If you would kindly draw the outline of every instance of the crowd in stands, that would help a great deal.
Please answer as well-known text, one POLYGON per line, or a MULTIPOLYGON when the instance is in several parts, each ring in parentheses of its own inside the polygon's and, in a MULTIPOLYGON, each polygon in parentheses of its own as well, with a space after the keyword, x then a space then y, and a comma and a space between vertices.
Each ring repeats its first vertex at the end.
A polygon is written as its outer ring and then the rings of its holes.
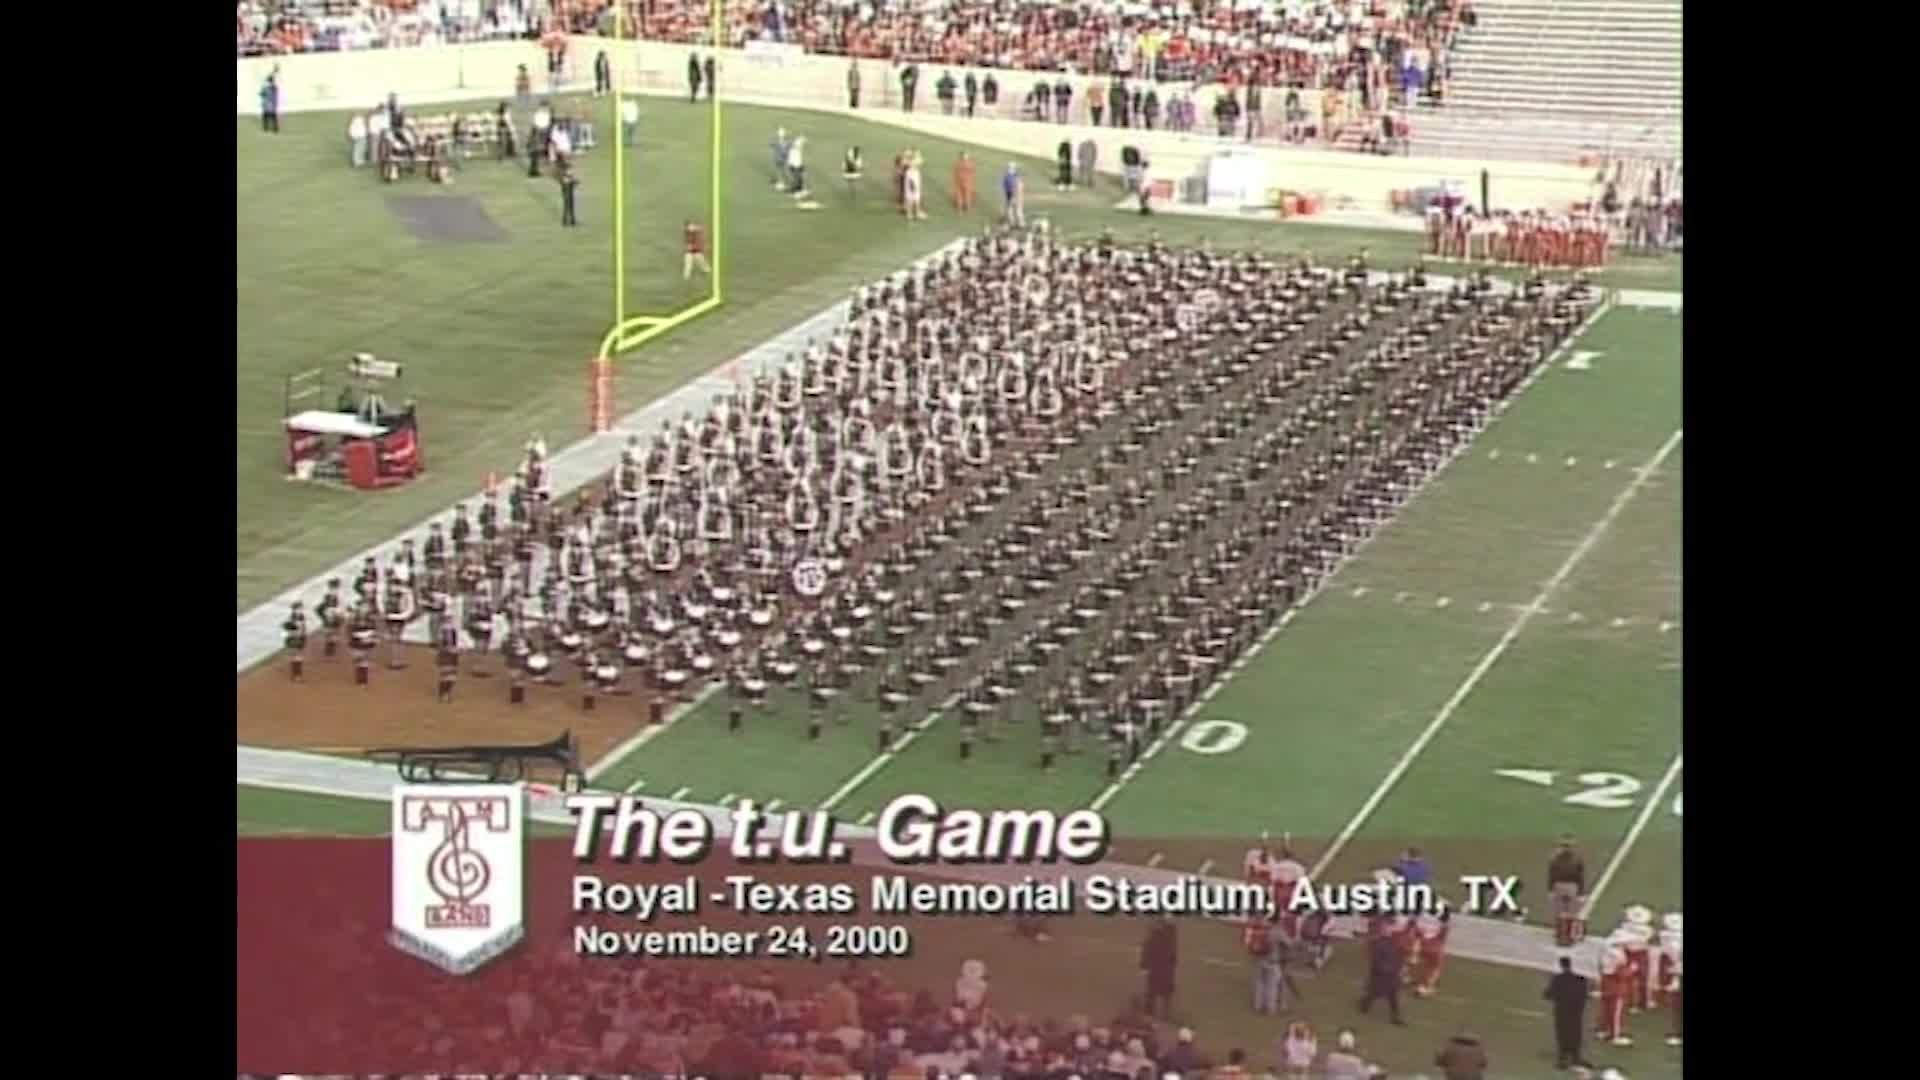
MULTIPOLYGON (((754 39, 797 43, 814 52, 954 66, 981 66, 1175 81, 1350 91, 1372 101, 1445 98, 1453 41, 1476 18, 1465 0, 1294 0, 1251 8, 1217 0, 1085 0, 1043 5, 1015 5, 1002 0, 954 0, 935 6, 900 0, 729 0, 727 45, 754 39)), ((300 0, 240 0, 237 35, 241 55, 402 46, 449 41, 537 36, 547 30, 590 34, 607 29, 607 0, 300 0)), ((624 0, 630 27, 641 38, 708 45, 709 8, 700 0, 624 0)))
MULTIPOLYGON (((849 966, 822 988, 796 988, 770 968, 742 979, 720 976, 701 963, 632 964, 618 969, 593 966, 564 950, 528 961, 533 970, 504 1000, 472 1000, 455 985, 436 1009, 429 1030, 332 1032, 368 1046, 420 1046, 446 1058, 448 1075, 479 1076, 504 1066, 512 1076, 537 1062, 546 1075, 879 1077, 906 1080, 964 1075, 1132 1080, 1141 1076, 1247 1077, 1280 1073, 1283 1035, 1297 1040, 1304 1024, 1277 1036, 1274 1047, 1214 1049, 1191 1027, 1167 1033, 1135 1008, 1102 1023, 1080 1014, 1063 1019, 1001 1014, 990 1000, 988 973, 979 961, 968 961, 950 987, 911 989, 897 985, 879 970, 849 966), (569 987, 565 996, 540 992, 552 985, 569 987), (460 1061, 463 1052, 490 1059, 460 1061)), ((1338 1074, 1362 1078, 1372 1074, 1351 1031, 1313 1047, 1320 1069, 1339 1066, 1362 1070, 1338 1074)), ((309 1045, 315 1056, 338 1059, 342 1048, 323 1038, 309 1045)), ((393 1016, 417 1015, 417 1008, 394 1009, 393 1016)))
POLYGON ((237 55, 248 56, 386 48, 537 37, 544 25, 531 0, 488 2, 483 8, 455 7, 426 0, 239 0, 237 7, 237 55))

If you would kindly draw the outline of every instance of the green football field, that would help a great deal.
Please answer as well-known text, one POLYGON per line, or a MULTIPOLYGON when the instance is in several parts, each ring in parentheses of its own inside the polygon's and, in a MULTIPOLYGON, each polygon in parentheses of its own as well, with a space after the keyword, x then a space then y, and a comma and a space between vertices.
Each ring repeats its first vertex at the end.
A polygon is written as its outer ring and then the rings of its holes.
MULTIPOLYGON (((513 468, 528 434, 539 430, 556 449, 587 431, 587 361, 613 321, 610 105, 599 108, 601 148, 581 157, 580 229, 561 230, 555 181, 527 179, 524 162, 470 161, 447 189, 414 178, 389 186, 346 166, 345 114, 293 114, 279 137, 262 134, 253 120, 237 119, 237 609, 244 610, 476 492, 487 473, 513 468), (362 350, 406 365, 397 395, 420 402, 428 475, 405 488, 372 496, 286 481, 281 427, 287 375, 319 367, 336 381, 348 356, 362 350), (415 239, 389 204, 389 197, 470 199, 507 238, 490 242, 442 243, 415 239)), ((948 176, 961 145, 913 135, 884 124, 807 112, 728 106, 724 168, 725 305, 622 359, 618 375, 619 409, 629 411, 779 334, 862 285, 989 223, 998 209, 993 183, 1007 156, 976 148, 982 197, 972 216, 950 210, 948 176), (781 126, 807 134, 820 211, 803 211, 770 189, 768 140, 781 126), (887 176, 892 153, 911 144, 926 154, 928 220, 910 224, 891 211, 887 176), (837 177, 839 157, 848 144, 864 148, 868 176, 854 201, 837 177)), ((708 107, 648 99, 638 145, 629 160, 626 242, 629 314, 670 313, 707 295, 680 280, 680 225, 704 208, 710 187, 708 107)), ((1051 163, 1025 159, 1032 209, 1069 234, 1090 235, 1110 225, 1123 237, 1154 229, 1171 243, 1199 241, 1339 258, 1365 247, 1384 265, 1410 260, 1420 239, 1414 234, 1119 213, 1117 181, 1096 192, 1055 193, 1045 182, 1051 163)), ((1679 289, 1678 259, 1621 259, 1601 280, 1627 288, 1679 289)))
MULTIPOLYGON (((1427 851, 1441 882, 1465 873, 1515 873, 1537 882, 1556 837, 1571 834, 1588 862, 1596 926, 1611 925, 1624 905, 1681 906, 1681 318, 1671 311, 1620 306, 1604 316, 1281 631, 1116 784, 1092 747, 1043 773, 1030 726, 959 760, 957 723, 928 716, 894 752, 876 755, 874 716, 857 707, 810 740, 800 701, 780 697, 741 734, 728 734, 722 698, 683 711, 595 774, 596 785, 710 803, 743 796, 862 821, 899 793, 926 793, 951 806, 1100 807, 1116 824, 1123 859, 1178 869, 1230 871, 1258 833, 1291 834, 1301 859, 1338 878, 1362 874, 1414 843, 1427 851)), ((523 164, 471 163, 451 193, 476 199, 509 240, 438 246, 412 239, 383 205, 390 190, 344 166, 343 117, 298 115, 277 140, 239 122, 238 605, 244 609, 474 492, 485 472, 509 468, 530 430, 561 446, 585 431, 584 361, 611 322, 611 239, 603 227, 562 233, 553 182, 526 180, 523 164), (406 490, 370 497, 287 483, 280 476, 279 401, 286 372, 339 362, 358 349, 407 363, 406 395, 422 402, 431 474, 406 490)), ((739 107, 727 110, 727 306, 621 360, 621 410, 636 408, 989 219, 945 211, 947 163, 959 147, 858 120, 739 107), (829 171, 848 142, 866 148, 870 178, 854 206, 836 181, 816 183, 823 209, 807 213, 768 191, 765 142, 776 124, 807 132, 815 171, 829 171), (927 153, 931 220, 910 226, 887 210, 885 159, 909 140, 927 153)), ((1368 1055, 1403 1070, 1428 1066, 1440 1038, 1469 1025, 1490 1043, 1497 1077, 1548 1075, 1549 1044, 1537 973, 1457 961, 1436 998, 1413 1006, 1411 1028, 1362 1025, 1368 1055)), ((706 112, 663 100, 649 104, 629 205, 630 311, 674 309, 704 294, 678 280, 678 227, 705 193, 706 112)), ((1057 195, 1034 183, 1032 206, 1068 234, 1158 232, 1168 240, 1337 256, 1367 246, 1382 265, 1409 260, 1419 239, 1411 234, 1116 214, 1117 190, 1057 195)), ((1225 1039, 1265 1047, 1275 1035, 1244 1009, 1244 961, 1225 932, 1186 938, 1192 1016, 1225 1039)), ((384 833, 385 804, 240 788, 236 815, 242 834, 384 833)), ((1089 986, 1132 985, 1132 929, 1061 940, 1063 961, 1022 981, 1033 1007, 1067 1011, 1089 986)), ((1607 1059, 1635 1078, 1679 1075, 1678 1058, 1642 1020, 1640 1046, 1607 1059)), ((1602 281, 1628 289, 1679 289, 1679 261, 1625 260, 1602 281)), ((1309 991, 1308 1015, 1324 1033, 1351 1021, 1349 955, 1336 962, 1339 993, 1309 991)), ((589 225, 605 224, 610 167, 604 149, 588 161, 581 211, 589 225)), ((1003 155, 982 154, 982 189, 1003 155)), ((401 194, 444 195, 415 180, 401 194)))

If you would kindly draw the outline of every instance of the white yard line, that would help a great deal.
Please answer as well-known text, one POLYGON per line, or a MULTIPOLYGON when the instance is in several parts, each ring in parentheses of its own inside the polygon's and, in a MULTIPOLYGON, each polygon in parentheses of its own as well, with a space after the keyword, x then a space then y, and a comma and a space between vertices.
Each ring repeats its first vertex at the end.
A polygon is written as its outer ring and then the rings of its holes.
POLYGON ((1197 714, 1201 708, 1283 630, 1377 538, 1386 532, 1414 501, 1431 489, 1438 478, 1474 445, 1495 419, 1521 400, 1534 383, 1554 369, 1560 356, 1591 331, 1614 305, 1603 301, 1580 327, 1546 358, 1480 431, 1460 444, 1433 471, 1401 507, 1394 517, 1368 535, 1267 631, 1240 657, 1236 659, 1224 676, 1211 685, 1201 699, 1189 706, 1142 754, 1140 760, 1132 764, 1090 802, 1089 809, 1102 811, 1149 762, 1178 736, 1188 719, 1197 714))
POLYGON ((1607 863, 1589 893, 1580 911, 1580 919, 1587 920, 1596 907, 1601 896, 1621 867, 1654 815, 1667 805, 1667 793, 1682 771, 1682 754, 1678 752, 1655 790, 1645 803, 1607 863))
POLYGON ((1599 521, 1589 530, 1529 604, 1519 614, 1404 753, 1312 868, 1308 876, 1318 878, 1335 860, 1450 719, 1538 613, 1595 546, 1651 476, 1682 441, 1683 431, 1676 429, 1620 493, 1599 521))
POLYGON ((722 689, 724 683, 708 683, 691 701, 675 709, 664 718, 662 723, 655 725, 650 724, 614 748, 606 755, 589 767, 586 774, 589 781, 596 780, 629 756, 672 727, 682 718, 698 708, 722 689))
POLYGON ((932 726, 941 714, 958 702, 961 696, 960 692, 955 692, 924 719, 901 734, 888 749, 871 760, 823 801, 818 808, 821 812, 831 811, 893 760, 911 746, 920 734, 932 726))

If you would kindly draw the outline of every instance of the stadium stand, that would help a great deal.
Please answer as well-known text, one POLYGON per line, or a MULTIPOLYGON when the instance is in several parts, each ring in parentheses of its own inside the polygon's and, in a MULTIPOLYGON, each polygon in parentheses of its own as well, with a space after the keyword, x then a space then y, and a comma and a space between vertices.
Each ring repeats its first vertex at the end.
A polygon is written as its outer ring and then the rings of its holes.
POLYGON ((1682 119, 1682 6, 1675 0, 1480 0, 1480 28, 1460 43, 1454 58, 1454 83, 1447 111, 1419 116, 1410 148, 1412 153, 1436 156, 1534 160, 1677 159, 1680 154, 1682 119))

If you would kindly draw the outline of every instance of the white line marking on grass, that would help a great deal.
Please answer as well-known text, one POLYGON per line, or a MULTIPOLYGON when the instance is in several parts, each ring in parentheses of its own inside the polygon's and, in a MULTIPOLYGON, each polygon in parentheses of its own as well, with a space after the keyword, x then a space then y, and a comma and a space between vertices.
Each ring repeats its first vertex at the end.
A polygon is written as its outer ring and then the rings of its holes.
POLYGON ((855 823, 856 825, 863 826, 871 822, 876 815, 874 811, 870 810, 862 813, 855 823))
POLYGON ((1577 463, 1577 457, 1570 456, 1565 459, 1565 467, 1574 467, 1577 463))
POLYGON ((645 779, 638 779, 625 789, 626 793, 631 794, 639 791, 645 784, 645 779))
POLYGON ((1519 614, 1420 733, 1308 873, 1310 878, 1317 880, 1334 861, 1430 743, 1537 614, 1543 610, 1546 601, 1568 579, 1642 487, 1649 475, 1677 448, 1683 437, 1683 430, 1676 430, 1612 503, 1599 521, 1587 532, 1531 602, 1519 614))
POLYGON ((1538 454, 1530 452, 1527 455, 1526 459, 1528 464, 1534 464, 1538 463, 1538 454))
POLYGON ((1604 462, 1603 468, 1610 471, 1616 467, 1616 462, 1613 460, 1608 460, 1604 462))
POLYGON ((1202 862, 1195 873, 1199 876, 1205 877, 1212 868, 1214 864, 1213 860, 1207 859, 1202 862))
POLYGON ((765 812, 770 813, 774 812, 783 804, 783 800, 775 799, 767 803, 763 808, 765 812))
POLYGON ((691 701, 668 713, 659 725, 648 725, 632 737, 617 746, 587 770, 587 779, 592 782, 616 764, 673 726, 683 717, 703 704, 721 689, 724 684, 717 682, 706 685, 691 701))
POLYGON ((1156 868, 1164 861, 1164 854, 1156 851, 1149 858, 1146 863, 1147 868, 1156 868))
MULTIPOLYGON (((1587 334, 1614 305, 1604 301, 1562 346, 1549 355, 1507 400, 1496 407, 1484 425, 1458 446, 1418 483, 1392 519, 1365 537, 1341 558, 1312 590, 1303 595, 1297 605, 1283 614, 1244 655, 1250 658, 1263 649, 1313 601, 1315 597, 1413 505, 1455 461, 1465 454, 1482 434, 1532 387, 1554 364, 1570 343, 1587 334)), ((1100 792, 1089 804, 1089 809, 1099 813, 1130 782, 1145 764, 1178 737, 1187 720, 1199 710, 1201 703, 1196 702, 1175 719, 1142 754, 1140 760, 1100 792)))
POLYGON ((872 759, 819 805, 819 811, 830 811, 881 770, 894 758, 905 751, 923 733, 932 727, 942 714, 954 706, 964 694, 957 690, 944 700, 921 721, 904 732, 889 749, 872 759))
POLYGON ((1647 799, 1619 845, 1615 849, 1581 908, 1580 917, 1584 921, 1590 917, 1600 898, 1621 866, 1655 813, 1667 804, 1667 792, 1682 770, 1682 754, 1677 753, 1653 794, 1647 799))
POLYGON ((737 796, 737 793, 728 793, 723 795, 719 801, 719 805, 731 809, 737 796))
POLYGON ((1492 606, 1491 601, 1483 601, 1479 603, 1477 610, 1482 613, 1488 612, 1492 606))
POLYGON ((1436 608, 1446 608, 1451 602, 1450 598, 1446 596, 1441 596, 1436 599, 1435 604, 1436 608))
POLYGON ((689 787, 681 787, 673 792, 669 797, 672 800, 679 801, 685 798, 693 790, 689 787))

